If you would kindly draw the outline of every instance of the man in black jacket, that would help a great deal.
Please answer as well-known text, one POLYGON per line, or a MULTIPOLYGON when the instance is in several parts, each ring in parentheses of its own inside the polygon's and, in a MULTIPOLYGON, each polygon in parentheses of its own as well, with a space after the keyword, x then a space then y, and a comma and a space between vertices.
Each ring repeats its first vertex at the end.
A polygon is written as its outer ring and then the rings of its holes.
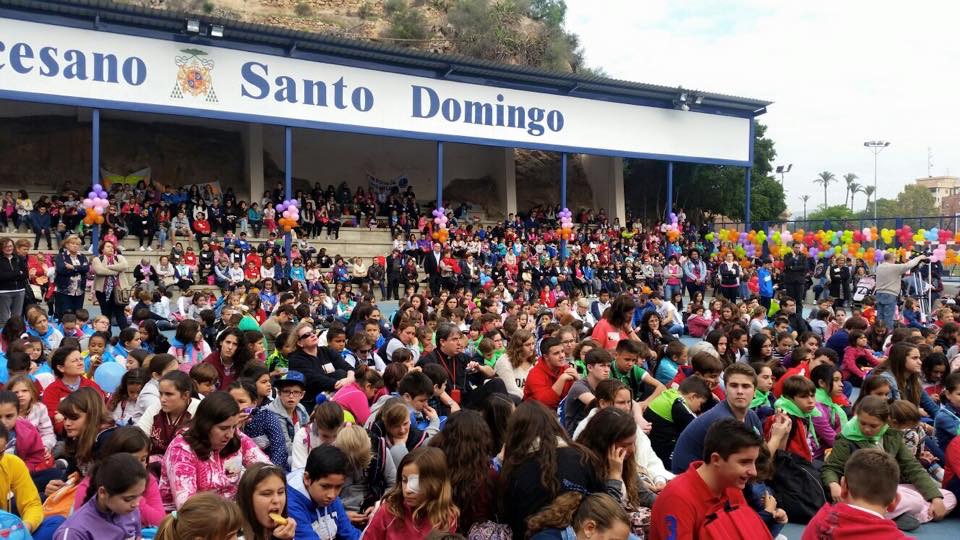
POLYGON ((448 374, 447 393, 458 403, 465 407, 480 403, 491 393, 506 393, 505 385, 500 379, 496 378, 492 369, 484 364, 472 360, 463 353, 466 343, 463 334, 455 324, 443 323, 436 328, 436 348, 426 355, 420 357, 417 365, 440 364, 448 374))
POLYGON ((787 293, 790 297, 794 299, 798 307, 798 311, 802 313, 802 308, 805 295, 805 285, 808 268, 808 263, 807 256, 802 253, 802 242, 794 242, 792 246, 792 252, 787 254, 784 258, 784 262, 783 283, 787 293))
POLYGON ((434 241, 432 251, 424 257, 423 266, 424 270, 428 277, 431 293, 435 296, 439 295, 441 283, 441 277, 439 268, 442 257, 441 245, 434 241))

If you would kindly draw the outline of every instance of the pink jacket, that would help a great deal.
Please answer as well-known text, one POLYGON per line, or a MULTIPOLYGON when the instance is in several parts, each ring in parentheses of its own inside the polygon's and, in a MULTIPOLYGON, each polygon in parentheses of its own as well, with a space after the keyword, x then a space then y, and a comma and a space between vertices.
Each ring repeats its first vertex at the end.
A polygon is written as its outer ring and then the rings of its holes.
POLYGON ((688 318, 687 323, 689 336, 701 338, 705 336, 713 322, 712 320, 702 316, 695 315, 688 318))
POLYGON ((16 421, 14 429, 16 436, 15 450, 18 457, 22 459, 31 473, 50 468, 51 464, 46 462, 46 450, 38 430, 33 424, 26 420, 19 418, 16 421))
MULTIPOLYGON (((147 480, 146 489, 143 496, 140 501, 139 508, 142 527, 150 527, 157 526, 163 519, 166 515, 161 498, 158 483, 154 475, 148 473, 147 480)), ((83 505, 90 482, 90 477, 86 476, 78 486, 75 495, 74 508, 78 509, 83 505)))
POLYGON ((861 378, 865 378, 866 372, 856 365, 856 361, 861 358, 865 359, 874 367, 879 364, 880 360, 874 356, 873 352, 866 348, 860 348, 852 346, 848 346, 845 350, 841 366, 841 371, 845 379, 851 375, 855 375, 861 378))
POLYGON ((333 400, 346 410, 353 414, 357 424, 362 426, 365 425, 371 413, 368 399, 358 383, 355 382, 343 387, 334 394, 333 400))
POLYGON ((238 430, 237 435, 241 442, 241 449, 235 454, 223 457, 213 452, 206 460, 201 460, 183 438, 183 434, 177 435, 169 445, 161 462, 160 492, 165 509, 171 511, 180 508, 194 493, 211 491, 231 500, 235 498, 239 481, 246 467, 254 463, 270 463, 269 459, 253 440, 238 430))

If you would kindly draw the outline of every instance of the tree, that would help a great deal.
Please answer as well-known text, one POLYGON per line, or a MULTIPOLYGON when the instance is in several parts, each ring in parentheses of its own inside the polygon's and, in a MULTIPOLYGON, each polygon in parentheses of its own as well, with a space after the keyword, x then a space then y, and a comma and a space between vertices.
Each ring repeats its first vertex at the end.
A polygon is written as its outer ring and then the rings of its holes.
POLYGON ((863 187, 863 194, 864 192, 867 198, 867 208, 868 206, 869 208, 872 197, 874 194, 875 190, 874 186, 868 185, 863 187))
POLYGON ((808 220, 817 221, 827 220, 836 221, 841 221, 851 219, 855 217, 854 213, 844 204, 827 207, 821 206, 809 215, 808 220))
POLYGON ((804 207, 804 220, 807 220, 807 204, 811 196, 806 194, 801 196, 801 199, 803 203, 804 207))
MULTIPOLYGON (((825 209, 828 206, 827 201, 827 189, 830 184, 836 181, 836 178, 834 174, 828 171, 823 171, 813 181, 815 184, 819 184, 823 185, 824 191, 824 201, 823 205, 825 209)), ((844 203, 846 205, 846 199, 844 203)))
POLYGON ((848 187, 850 194, 850 209, 852 213, 854 210, 854 199, 856 194, 862 191, 862 186, 857 182, 852 182, 848 187))
POLYGON ((939 214, 936 204, 936 200, 932 193, 924 187, 917 185, 906 185, 904 189, 897 197, 897 203, 901 216, 908 217, 920 217, 935 216, 939 214))
MULTIPOLYGON (((846 186, 845 200, 843 204, 847 204, 847 197, 851 197, 851 192, 852 186, 858 178, 857 174, 852 173, 848 173, 843 176, 846 186)), ((852 202, 851 205, 852 208, 852 202)))
MULTIPOLYGON (((718 214, 734 219, 743 219, 745 212, 745 175, 743 167, 717 166, 674 163, 674 201, 677 206, 685 209, 693 221, 703 220, 706 214, 718 214)), ((786 209, 783 188, 773 175, 773 161, 776 156, 773 140, 765 137, 766 125, 755 123, 754 164, 752 170, 751 215, 753 222, 778 220, 786 209)), ((626 159, 625 164, 624 179, 625 195, 633 215, 650 222, 661 219, 665 212, 666 174, 666 163, 661 161, 626 159)))

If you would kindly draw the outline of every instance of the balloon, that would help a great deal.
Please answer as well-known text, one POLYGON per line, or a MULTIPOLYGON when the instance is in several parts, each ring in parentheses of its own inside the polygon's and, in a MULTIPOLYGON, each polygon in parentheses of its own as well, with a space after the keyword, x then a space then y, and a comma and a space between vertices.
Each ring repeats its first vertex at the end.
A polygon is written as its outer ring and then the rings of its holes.
POLYGON ((885 256, 885 252, 881 250, 877 250, 874 255, 874 262, 879 263, 883 261, 885 256))
POLYGON ((98 225, 100 225, 104 223, 105 221, 104 217, 102 215, 98 215, 96 216, 95 217, 95 223, 98 225))
POLYGON ((97 183, 93 185, 93 189, 96 191, 101 191, 103 190, 103 186, 99 183, 97 183))
POLYGON ((112 393, 117 389, 121 381, 122 376, 126 373, 126 366, 116 361, 108 361, 98 367, 94 374, 94 380, 105 393, 112 393))
POLYGON ((40 384, 42 389, 44 389, 51 384, 55 380, 55 376, 52 373, 46 372, 35 374, 35 380, 40 384))
POLYGON ((715 234, 712 232, 705 234, 705 239, 710 242, 713 242, 715 237, 715 234))
POLYGON ((92 205, 93 204, 91 199, 87 198, 84 198, 82 202, 84 208, 90 208, 92 205))

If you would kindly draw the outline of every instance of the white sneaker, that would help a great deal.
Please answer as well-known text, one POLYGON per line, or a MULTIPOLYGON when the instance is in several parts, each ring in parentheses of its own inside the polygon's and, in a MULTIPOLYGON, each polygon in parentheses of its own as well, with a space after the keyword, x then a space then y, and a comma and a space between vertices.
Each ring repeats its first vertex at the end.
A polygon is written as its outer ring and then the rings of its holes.
POLYGON ((153 251, 153 250, 152 246, 147 246, 147 251, 153 251))
POLYGON ((146 248, 144 246, 140 246, 139 249, 139 251, 146 251, 146 248))

